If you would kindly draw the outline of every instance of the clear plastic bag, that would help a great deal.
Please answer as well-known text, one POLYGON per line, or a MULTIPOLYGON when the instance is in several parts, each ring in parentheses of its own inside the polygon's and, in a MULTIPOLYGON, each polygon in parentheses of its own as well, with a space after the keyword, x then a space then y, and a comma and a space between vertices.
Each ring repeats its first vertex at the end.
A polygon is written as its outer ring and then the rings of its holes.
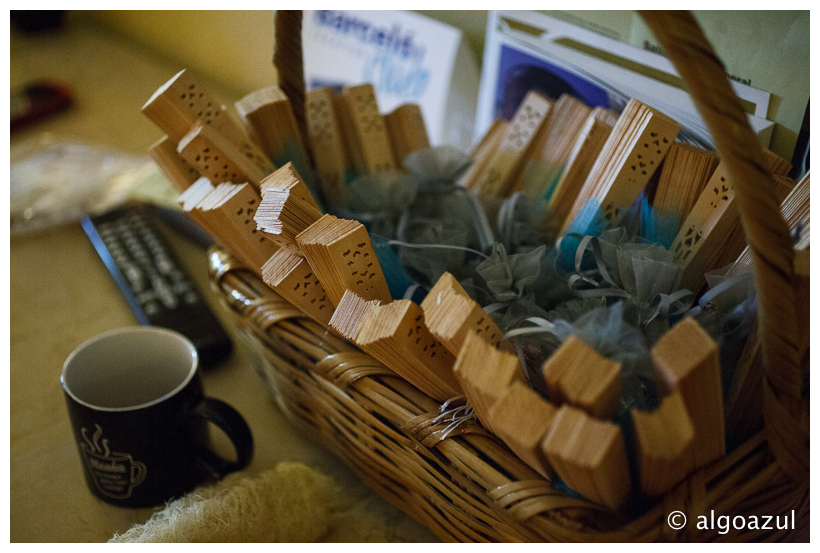
MULTIPOLYGON (((78 220, 84 215, 100 213, 115 207, 131 197, 136 189, 160 178, 155 165, 149 157, 129 155, 110 149, 75 141, 60 139, 47 133, 36 138, 13 146, 10 153, 10 231, 12 236, 78 220)), ((169 188, 165 178, 154 187, 162 195, 169 188)))

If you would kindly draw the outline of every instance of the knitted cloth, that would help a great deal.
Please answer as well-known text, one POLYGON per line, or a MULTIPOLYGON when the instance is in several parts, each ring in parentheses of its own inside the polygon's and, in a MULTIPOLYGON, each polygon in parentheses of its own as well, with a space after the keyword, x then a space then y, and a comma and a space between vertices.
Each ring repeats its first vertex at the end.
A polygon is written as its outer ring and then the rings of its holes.
POLYGON ((398 510, 388 509, 377 499, 351 502, 333 480, 300 463, 281 463, 274 468, 253 477, 234 474, 215 484, 201 486, 183 497, 170 501, 163 510, 156 513, 144 524, 136 525, 123 534, 117 534, 109 541, 117 543, 154 542, 387 542, 430 541, 431 534, 418 532, 418 527, 408 524, 398 510))

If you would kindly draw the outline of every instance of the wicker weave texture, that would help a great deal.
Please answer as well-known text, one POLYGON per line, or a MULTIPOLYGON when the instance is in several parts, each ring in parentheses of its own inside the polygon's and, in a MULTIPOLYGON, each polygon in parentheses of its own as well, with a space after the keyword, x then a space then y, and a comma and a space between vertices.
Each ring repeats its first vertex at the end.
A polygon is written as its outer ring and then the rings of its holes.
POLYGON ((569 542, 794 540, 807 535, 809 514, 809 481, 796 486, 779 468, 768 449, 765 430, 716 463, 692 475, 645 512, 633 517, 613 512, 554 487, 517 458, 499 440, 472 421, 446 433, 451 421, 441 413, 439 405, 368 355, 300 313, 257 278, 217 250, 210 255, 213 282, 259 360, 254 370, 279 407, 295 425, 340 457, 372 489, 429 528, 443 540, 463 542, 522 542, 543 541, 569 542), (672 531, 665 519, 673 511, 682 511, 691 522, 712 511, 739 516, 795 513, 796 529, 722 532, 717 527, 701 530, 691 523, 684 531, 672 531))
MULTIPOLYGON (((760 306, 760 334, 766 372, 764 386, 766 429, 716 462, 692 474, 663 497, 636 508, 634 513, 615 513, 555 487, 532 470, 478 424, 467 420, 455 425, 460 406, 450 405, 442 412, 438 404, 343 339, 304 316, 254 276, 218 253, 211 254, 213 282, 259 356, 258 375, 284 413, 297 425, 344 460, 371 487, 447 541, 787 541, 808 539, 809 505, 807 397, 801 395, 799 361, 792 339, 795 316, 791 243, 772 194, 766 193, 771 176, 759 168, 759 148, 725 76, 725 71, 691 15, 685 12, 649 12, 641 13, 690 87, 694 100, 715 138, 719 155, 729 162, 746 236, 754 256, 760 306), (794 512, 795 528, 727 531, 695 523, 703 516, 785 516, 794 512), (685 514, 690 523, 682 531, 671 530, 666 517, 675 510, 685 514)), ((299 97, 303 78, 294 59, 301 56, 301 14, 283 12, 277 18, 276 63, 284 83, 299 97)))

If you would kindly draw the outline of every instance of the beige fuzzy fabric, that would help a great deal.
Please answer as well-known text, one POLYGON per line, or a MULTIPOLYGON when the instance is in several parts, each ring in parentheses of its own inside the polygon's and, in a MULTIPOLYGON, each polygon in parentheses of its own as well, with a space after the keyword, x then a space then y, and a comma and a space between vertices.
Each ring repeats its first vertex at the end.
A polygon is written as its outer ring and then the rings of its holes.
POLYGON ((252 477, 235 474, 215 484, 201 487, 181 498, 171 501, 163 510, 156 513, 144 524, 136 525, 123 534, 114 535, 110 543, 162 542, 382 542, 430 541, 431 535, 406 522, 398 510, 386 509, 380 500, 365 500, 355 503, 348 500, 332 479, 302 464, 296 463, 281 463, 276 468, 252 477))

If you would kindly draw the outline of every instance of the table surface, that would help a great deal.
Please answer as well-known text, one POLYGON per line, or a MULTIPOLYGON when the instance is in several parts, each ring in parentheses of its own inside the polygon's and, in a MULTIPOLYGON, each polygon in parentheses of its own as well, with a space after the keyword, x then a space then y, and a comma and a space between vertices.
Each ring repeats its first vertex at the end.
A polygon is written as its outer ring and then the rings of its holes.
MULTIPOLYGON (((128 509, 111 506, 97 499, 86 488, 59 381, 63 361, 78 344, 101 332, 137 322, 77 221, 10 237, 10 541, 14 542, 101 542, 146 520, 158 509, 128 509)), ((70 19, 66 28, 56 34, 32 37, 12 33, 10 43, 11 88, 39 78, 57 78, 72 85, 76 104, 68 111, 11 136, 11 147, 50 133, 58 138, 114 148, 126 154, 145 156, 149 146, 162 135, 139 111, 144 101, 182 67, 147 52, 80 19, 70 19)), ((203 371, 206 394, 230 403, 245 416, 256 439, 255 457, 245 473, 256 474, 284 461, 301 462, 333 478, 349 498, 375 505, 373 511, 395 523, 395 535, 405 541, 435 541, 433 534, 374 494, 337 458, 293 428, 271 400, 250 369, 247 355, 235 340, 234 354, 226 363, 203 371)), ((230 332, 230 322, 208 286, 205 250, 169 231, 169 242, 230 332)), ((201 79, 198 80, 227 105, 232 105, 237 93, 201 79)))

